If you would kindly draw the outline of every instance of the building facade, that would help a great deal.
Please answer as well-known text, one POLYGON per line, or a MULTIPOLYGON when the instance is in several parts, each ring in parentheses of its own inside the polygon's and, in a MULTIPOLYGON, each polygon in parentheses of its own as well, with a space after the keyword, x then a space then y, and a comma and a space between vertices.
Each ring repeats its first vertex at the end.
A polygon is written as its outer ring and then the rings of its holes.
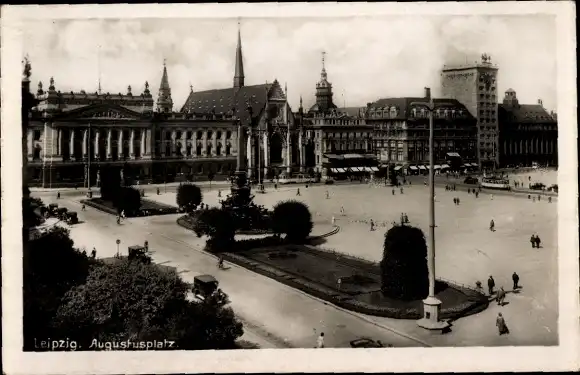
POLYGON ((325 68, 325 57, 323 53, 321 77, 320 81, 316 83, 316 103, 305 113, 303 109, 301 97, 299 111, 295 114, 296 120, 299 125, 304 152, 304 165, 307 173, 317 172, 323 175, 344 174, 355 174, 369 172, 366 168, 376 167, 376 158, 373 150, 372 135, 372 126, 367 124, 364 115, 364 109, 358 108, 337 108, 333 101, 332 85, 328 80, 328 75, 325 68))
POLYGON ((491 63, 491 56, 483 54, 479 63, 451 66, 444 66, 441 73, 441 83, 442 97, 450 99, 455 99, 464 105, 477 122, 478 137, 477 146, 477 154, 478 162, 483 169, 494 168, 498 165, 499 158, 498 147, 498 111, 497 82, 498 67, 491 63))
MULTIPOLYGON (((373 103, 368 104, 366 110, 366 121, 372 129, 374 149, 381 163, 388 165, 394 165, 396 170, 401 170, 405 173, 416 173, 425 172, 429 167, 429 113, 427 105, 431 97, 430 89, 425 89, 425 96, 421 98, 414 98, 410 97, 381 99, 373 103)), ((477 164, 477 132, 476 121, 463 104, 454 99, 433 99, 434 105, 433 117, 434 129, 434 150, 436 169, 445 169, 474 168, 477 164)))
POLYGON ((233 88, 196 92, 192 90, 180 111, 174 111, 168 74, 165 63, 156 103, 146 81, 141 93, 133 93, 130 85, 124 94, 103 93, 100 89, 96 92, 60 92, 52 77, 47 91, 39 82, 36 98, 39 104, 32 111, 26 137, 27 170, 31 185, 55 186, 99 186, 99 169, 104 166, 118 167, 121 173, 140 183, 178 181, 204 179, 210 174, 227 175, 235 170, 237 151, 237 124, 249 125, 247 163, 250 174, 256 174, 259 167, 271 174, 273 167, 283 168, 290 172, 300 166, 300 147, 290 139, 295 122, 284 92, 276 80, 272 84, 245 86, 241 38, 238 31, 233 88))
POLYGON ((544 166, 557 166, 558 160, 558 132, 557 119, 554 113, 550 113, 543 107, 541 99, 537 104, 520 104, 515 91, 510 89, 505 92, 504 100, 499 106, 499 161, 501 167, 526 166, 532 166, 534 162, 544 166))

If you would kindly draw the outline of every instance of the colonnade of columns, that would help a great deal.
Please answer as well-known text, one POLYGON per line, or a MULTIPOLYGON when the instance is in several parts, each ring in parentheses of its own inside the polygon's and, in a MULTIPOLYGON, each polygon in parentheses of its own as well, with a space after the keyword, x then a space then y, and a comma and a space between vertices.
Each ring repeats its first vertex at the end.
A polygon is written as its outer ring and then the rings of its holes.
POLYGON ((231 156, 237 154, 237 135, 232 130, 230 137, 228 138, 226 129, 222 130, 213 129, 201 130, 200 131, 184 129, 174 129, 170 130, 161 130, 160 151, 162 157, 197 157, 200 149, 199 156, 206 157, 216 157, 231 156), (221 135, 218 140, 217 132, 221 130, 221 135), (198 139, 198 132, 202 131, 202 135, 198 139), (191 146, 189 155, 187 145, 191 146), (180 131, 181 137, 177 136, 180 131), (169 137, 166 136, 169 131, 169 137), (169 147, 169 153, 166 151, 169 147))
MULTIPOLYGON (((246 155, 248 176, 252 176, 253 171, 257 168, 263 169, 264 175, 267 175, 271 166, 271 155, 270 134, 266 131, 249 129, 247 132, 247 138, 245 142, 246 148, 246 155)), ((282 166, 285 167, 287 174, 291 174, 293 165, 292 161, 293 157, 293 138, 291 132, 287 132, 285 136, 281 141, 282 145, 281 153, 282 159, 282 166)), ((305 171, 305 145, 302 131, 300 131, 297 138, 298 164, 300 172, 305 171)))

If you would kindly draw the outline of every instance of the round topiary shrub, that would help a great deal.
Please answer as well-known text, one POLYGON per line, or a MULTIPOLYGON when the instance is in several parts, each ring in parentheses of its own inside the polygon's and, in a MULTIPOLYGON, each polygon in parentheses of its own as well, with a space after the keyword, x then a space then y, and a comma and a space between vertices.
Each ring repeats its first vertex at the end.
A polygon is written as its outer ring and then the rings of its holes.
POLYGON ((234 220, 230 212, 216 208, 213 208, 201 211, 198 216, 194 218, 193 229, 197 236, 200 237, 205 235, 209 237, 206 243, 208 250, 215 252, 227 251, 231 249, 235 241, 235 233, 236 229, 234 220))
POLYGON ((427 246, 423 232, 418 228, 406 225, 394 225, 385 235, 383 259, 380 264, 381 268, 382 284, 381 289, 384 295, 392 298, 404 300, 412 300, 423 299, 427 297, 429 288, 427 257, 427 246))
POLYGON ((125 215, 130 217, 137 216, 140 210, 141 206, 141 196, 140 192, 136 189, 132 187, 122 187, 117 190, 117 192, 113 202, 119 213, 125 210, 125 215))
POLYGON ((200 188, 196 185, 187 183, 189 184, 180 184, 177 190, 176 198, 176 202, 179 208, 183 208, 187 213, 191 212, 197 208, 202 202, 203 195, 200 188))
POLYGON ((288 242, 303 242, 310 234, 313 227, 312 216, 307 205, 301 202, 293 200, 281 202, 274 207, 271 218, 272 228, 275 233, 280 234, 284 233, 288 242))

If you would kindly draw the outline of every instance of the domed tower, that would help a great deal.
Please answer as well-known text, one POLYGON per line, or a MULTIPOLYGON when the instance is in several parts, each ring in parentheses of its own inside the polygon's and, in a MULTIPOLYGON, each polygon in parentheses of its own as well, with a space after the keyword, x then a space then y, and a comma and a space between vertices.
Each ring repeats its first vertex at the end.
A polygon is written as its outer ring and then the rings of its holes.
POLYGON ((171 89, 169 85, 168 79, 168 75, 166 66, 166 62, 164 60, 163 67, 163 73, 159 89, 158 97, 157 102, 157 111, 161 113, 168 113, 172 112, 173 108, 173 103, 171 95, 171 89))
POLYGON ((322 54, 322 66, 321 77, 320 81, 316 85, 316 112, 327 112, 332 109, 336 108, 333 102, 333 98, 332 85, 328 80, 327 73, 325 69, 325 51, 322 54))
POLYGON ((512 89, 510 87, 505 93, 505 95, 503 101, 504 106, 512 107, 516 107, 516 109, 519 105, 519 102, 517 98, 516 92, 512 89))

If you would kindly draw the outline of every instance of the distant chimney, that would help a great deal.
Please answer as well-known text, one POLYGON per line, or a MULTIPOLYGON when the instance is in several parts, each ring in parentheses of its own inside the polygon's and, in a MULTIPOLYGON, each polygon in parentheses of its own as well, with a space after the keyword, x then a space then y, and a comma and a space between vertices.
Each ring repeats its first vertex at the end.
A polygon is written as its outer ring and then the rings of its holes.
POLYGON ((542 100, 543 99, 538 99, 538 103, 541 107, 543 105, 542 100))
POLYGON ((430 88, 427 88, 426 86, 425 91, 425 98, 429 99, 427 100, 431 99, 431 92, 430 88))

